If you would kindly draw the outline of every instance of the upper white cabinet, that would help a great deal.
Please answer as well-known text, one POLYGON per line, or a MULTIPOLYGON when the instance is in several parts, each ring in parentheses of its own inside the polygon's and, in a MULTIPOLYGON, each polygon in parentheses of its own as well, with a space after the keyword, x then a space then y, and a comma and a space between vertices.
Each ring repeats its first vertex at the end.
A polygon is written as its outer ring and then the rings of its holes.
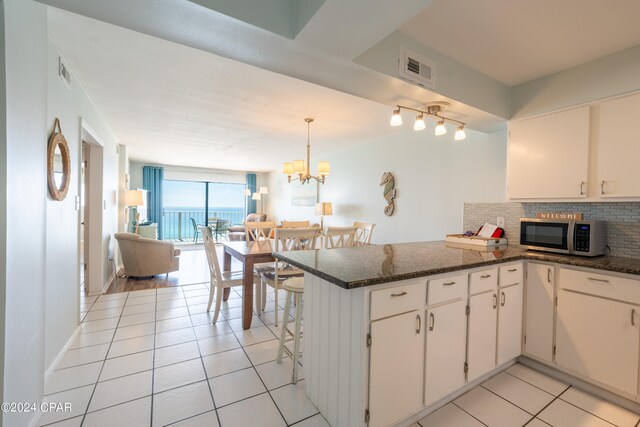
POLYGON ((589 106, 583 107, 510 123, 508 147, 507 192, 510 199, 573 199, 586 197, 586 190, 588 163, 589 133, 589 106))
POLYGON ((640 110, 640 94, 637 94, 605 102, 599 105, 598 147, 597 152, 597 191, 601 198, 615 198, 640 197, 640 169, 637 164, 640 154, 640 138, 634 126, 640 110))

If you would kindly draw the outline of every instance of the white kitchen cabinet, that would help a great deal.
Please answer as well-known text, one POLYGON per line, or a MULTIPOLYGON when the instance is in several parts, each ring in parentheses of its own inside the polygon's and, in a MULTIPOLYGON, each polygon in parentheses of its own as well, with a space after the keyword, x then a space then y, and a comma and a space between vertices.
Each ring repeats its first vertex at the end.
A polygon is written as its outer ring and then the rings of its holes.
POLYGON ((599 105, 599 126, 597 150, 597 183, 599 187, 596 193, 603 198, 610 198, 640 197, 640 170, 637 166, 637 162, 640 157, 640 138, 635 128, 632 124, 636 122, 638 113, 640 109, 640 93, 605 102, 599 105))
POLYGON ((525 320, 524 353, 547 362, 551 363, 553 359, 553 330, 554 308, 554 266, 529 262, 527 268, 527 278, 525 290, 525 320))
POLYGON ((499 289, 498 326, 497 351, 497 364, 501 365, 521 355, 523 304, 523 284, 522 282, 499 289))
POLYGON ((465 361, 466 329, 466 304, 464 300, 458 301, 427 310, 426 355, 425 392, 425 405, 429 405, 462 387, 465 381, 464 365, 465 361))
POLYGON ((610 300, 594 296, 581 294, 561 289, 558 293, 556 336, 556 363, 568 371, 576 373, 632 395, 636 396, 638 388, 638 371, 640 336, 640 311, 638 306, 610 300))
POLYGON ((369 389, 369 399, 370 427, 393 425, 410 414, 415 412, 422 407, 423 387, 423 382, 419 379, 423 377, 424 361, 424 324, 423 311, 414 311, 398 315, 371 323, 371 334, 369 389))
POLYGON ((586 187, 588 166, 589 132, 589 107, 585 106, 538 117, 512 122, 509 127, 509 133, 507 163, 507 191, 509 199, 577 199, 586 197, 587 191, 586 187))
POLYGON ((496 337, 498 296, 495 290, 472 296, 468 299, 470 308, 468 330, 468 342, 467 359, 468 367, 467 380, 470 382, 489 372, 495 368, 496 358, 496 337))

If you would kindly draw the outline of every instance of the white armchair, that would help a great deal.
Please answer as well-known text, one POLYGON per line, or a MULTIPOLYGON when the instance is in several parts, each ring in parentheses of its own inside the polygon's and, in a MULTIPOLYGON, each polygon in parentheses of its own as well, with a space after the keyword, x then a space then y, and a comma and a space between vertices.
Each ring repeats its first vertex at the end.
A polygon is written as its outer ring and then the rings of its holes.
POLYGON ((152 276, 158 274, 166 274, 179 270, 179 260, 180 250, 174 248, 174 243, 144 238, 136 234, 130 233, 116 233, 115 237, 118 243, 124 266, 125 274, 130 277, 135 277, 152 276))

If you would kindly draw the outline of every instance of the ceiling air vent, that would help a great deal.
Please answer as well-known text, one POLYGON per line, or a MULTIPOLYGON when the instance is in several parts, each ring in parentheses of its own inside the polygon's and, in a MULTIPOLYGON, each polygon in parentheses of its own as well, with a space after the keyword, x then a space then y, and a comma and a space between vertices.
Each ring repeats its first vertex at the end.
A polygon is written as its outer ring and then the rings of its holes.
POLYGON ((434 62, 404 48, 400 48, 399 69, 399 77, 409 81, 410 82, 423 87, 433 89, 435 86, 436 67, 434 62))
POLYGON ((68 87, 70 87, 71 79, 71 75, 68 69, 64 63, 63 62, 61 57, 59 57, 59 75, 66 83, 68 87))

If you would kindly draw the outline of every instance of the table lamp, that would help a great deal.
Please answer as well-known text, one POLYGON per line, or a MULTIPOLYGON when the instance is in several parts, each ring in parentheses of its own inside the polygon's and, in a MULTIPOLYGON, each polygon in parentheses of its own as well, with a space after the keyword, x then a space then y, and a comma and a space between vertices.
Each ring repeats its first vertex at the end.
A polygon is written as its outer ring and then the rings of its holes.
POLYGON ((260 201, 260 213, 262 213, 262 201, 261 194, 258 192, 252 194, 252 200, 256 201, 260 201))
POLYGON ((330 202, 320 202, 315 205, 315 213, 316 215, 320 215, 321 219, 320 228, 322 230, 324 229, 323 222, 323 217, 325 216, 329 216, 333 215, 332 208, 332 203, 330 202))
MULTIPOLYGON (((128 207, 127 214, 127 226, 130 221, 130 214, 131 208, 140 206, 144 204, 143 196, 143 192, 139 190, 126 190, 124 194, 124 204, 128 207)), ((139 232, 138 231, 138 223, 139 215, 140 214, 136 213, 135 224, 135 233, 139 232)))

